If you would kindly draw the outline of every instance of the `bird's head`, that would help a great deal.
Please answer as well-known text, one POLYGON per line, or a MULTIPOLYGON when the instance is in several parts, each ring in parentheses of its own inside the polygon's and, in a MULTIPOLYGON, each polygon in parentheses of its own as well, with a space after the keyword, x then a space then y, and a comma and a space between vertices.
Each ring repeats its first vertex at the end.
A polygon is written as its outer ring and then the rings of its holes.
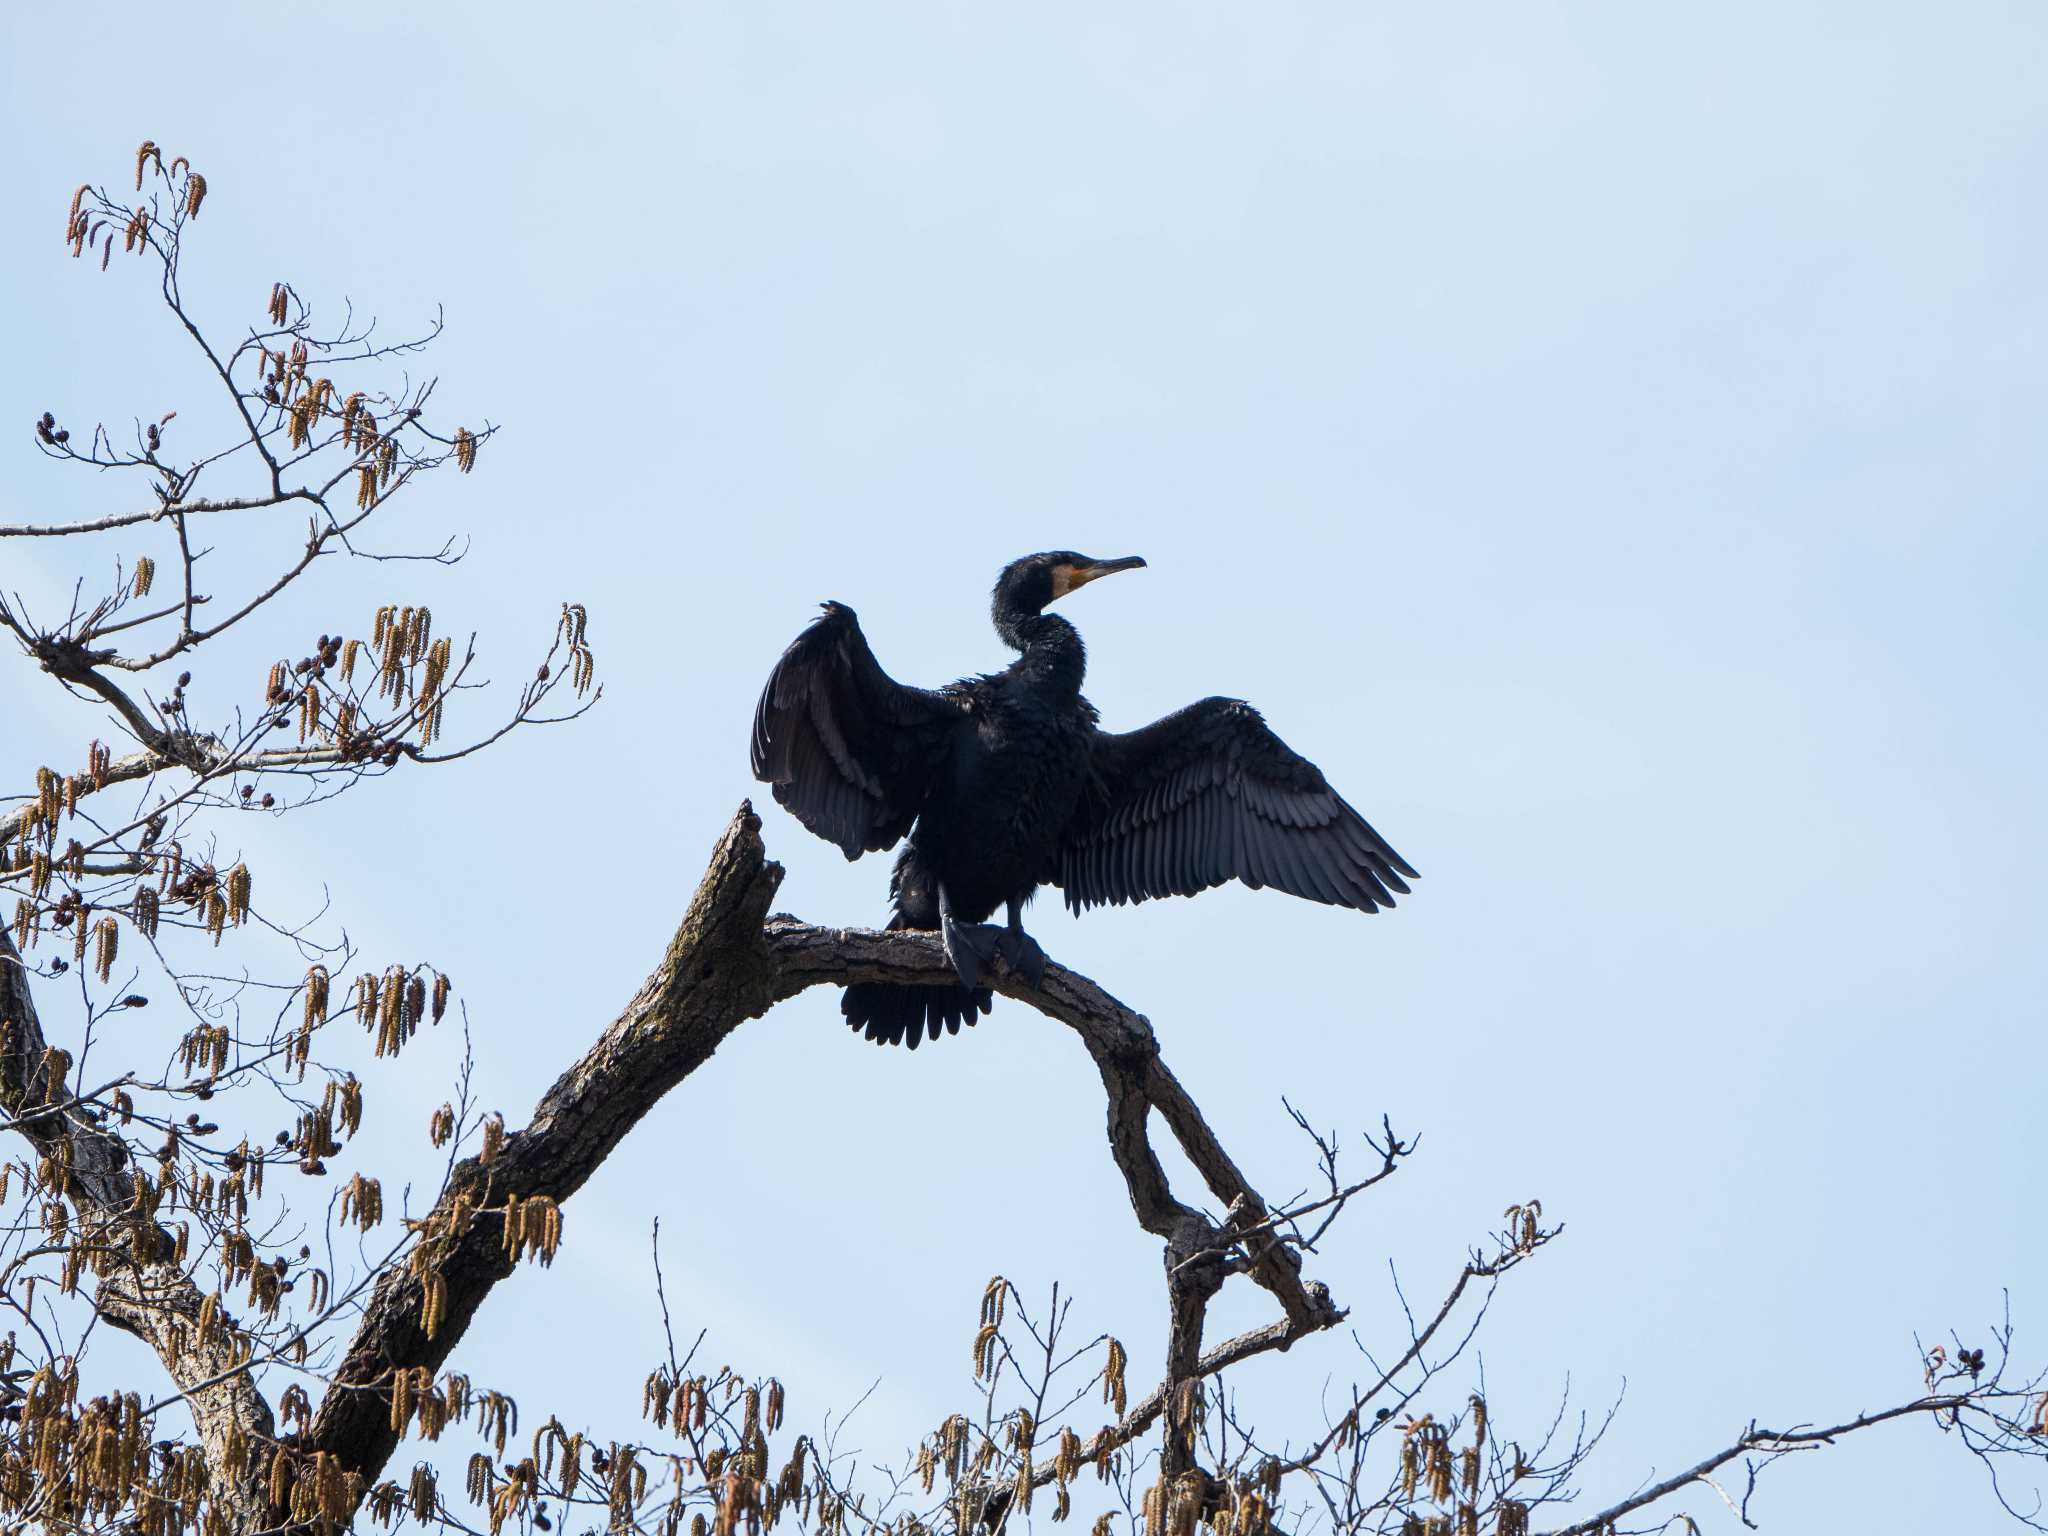
POLYGON ((1030 555, 1011 562, 1003 571, 994 590, 994 608, 998 615, 1026 616, 1039 614, 1046 606, 1091 581, 1116 572, 1145 567, 1145 559, 1135 556, 1103 560, 1068 551, 1054 551, 1030 555))

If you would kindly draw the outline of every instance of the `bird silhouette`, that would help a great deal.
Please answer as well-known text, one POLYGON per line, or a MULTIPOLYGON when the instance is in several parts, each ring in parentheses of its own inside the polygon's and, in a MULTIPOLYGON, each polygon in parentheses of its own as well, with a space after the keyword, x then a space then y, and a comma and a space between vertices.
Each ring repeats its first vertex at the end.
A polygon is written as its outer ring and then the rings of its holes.
POLYGON ((752 771, 803 825, 854 859, 909 838, 891 873, 892 929, 939 930, 958 985, 852 984, 843 992, 842 1015, 871 1041, 910 1045, 974 1022, 993 1002, 983 978, 998 957, 1033 986, 1041 985, 1047 957, 1022 926, 1022 908, 1041 885, 1056 885, 1074 911, 1208 890, 1232 879, 1367 913, 1390 905, 1418 874, 1329 784, 1320 769, 1287 746, 1245 701, 1210 697, 1127 734, 1104 732, 1082 691, 1086 652, 1076 627, 1046 607, 1099 577, 1145 566, 1141 557, 1101 560, 1057 550, 1023 557, 1004 568, 992 598, 994 628, 1019 657, 1006 669, 930 690, 897 684, 877 663, 851 607, 830 601, 776 663, 757 704, 752 733, 752 771))

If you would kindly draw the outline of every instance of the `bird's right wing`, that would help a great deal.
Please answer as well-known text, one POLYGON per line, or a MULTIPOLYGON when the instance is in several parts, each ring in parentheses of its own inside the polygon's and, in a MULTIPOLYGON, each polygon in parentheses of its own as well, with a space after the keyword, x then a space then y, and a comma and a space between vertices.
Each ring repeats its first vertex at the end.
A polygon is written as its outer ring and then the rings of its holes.
POLYGON ((756 706, 750 759, 755 777, 771 786, 775 799, 814 833, 839 846, 849 859, 891 846, 907 833, 930 789, 950 735, 967 711, 966 699, 955 693, 906 687, 889 678, 875 658, 851 608, 828 601, 822 614, 790 645, 773 670, 756 706))
POLYGON ((1317 766, 1288 747, 1248 703, 1210 697, 1132 733, 1097 735, 1091 756, 1099 791, 1088 797, 1060 843, 1054 876, 1072 910, 1194 893, 1237 879, 1252 887, 1270 886, 1304 898, 1370 912, 1391 905, 1417 872, 1331 787, 1317 766))

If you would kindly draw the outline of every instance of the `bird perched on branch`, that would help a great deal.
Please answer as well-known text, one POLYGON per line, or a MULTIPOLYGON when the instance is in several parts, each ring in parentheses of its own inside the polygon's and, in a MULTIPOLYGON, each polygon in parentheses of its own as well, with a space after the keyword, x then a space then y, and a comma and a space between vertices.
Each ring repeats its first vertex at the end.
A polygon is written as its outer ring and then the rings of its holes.
POLYGON ((850 860, 910 838, 891 874, 892 929, 939 930, 959 985, 851 984, 841 1000, 847 1023, 878 1043, 918 1043, 976 1020, 993 1001, 982 979, 998 959, 1037 987, 1047 958, 1021 925, 1022 908, 1040 885, 1058 885, 1071 909, 1198 893, 1232 879, 1366 912, 1390 905, 1417 873, 1328 783, 1318 767, 1290 749, 1246 702, 1210 697, 1129 734, 1106 733, 1081 691, 1086 661, 1080 633, 1047 606, 1099 577, 1145 566, 1143 558, 1099 560, 1063 550, 1026 556, 1005 567, 993 594, 994 628, 1019 657, 1008 669, 929 690, 897 684, 877 663, 852 609, 832 601, 779 659, 758 702, 752 733, 752 771, 809 830, 838 845, 850 860), (1006 925, 987 921, 1005 907, 1006 925))

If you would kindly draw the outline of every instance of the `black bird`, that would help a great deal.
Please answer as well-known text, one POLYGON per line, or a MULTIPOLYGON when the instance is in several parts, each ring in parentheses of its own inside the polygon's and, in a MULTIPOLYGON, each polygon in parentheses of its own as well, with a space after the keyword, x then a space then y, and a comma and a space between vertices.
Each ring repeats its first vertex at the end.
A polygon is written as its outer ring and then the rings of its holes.
POLYGON ((959 987, 858 983, 845 989, 841 1010, 851 1026, 877 1042, 909 1044, 973 1023, 993 1002, 981 977, 997 955, 1036 987, 1047 959, 1021 926, 1021 909, 1043 883, 1060 886, 1071 909, 1196 893, 1233 879, 1367 912, 1390 905, 1417 872, 1243 701, 1210 697, 1127 735, 1100 731, 1097 711, 1082 696, 1085 650, 1075 626, 1043 609, 1098 577, 1146 565, 1140 557, 1100 560, 1060 550, 1023 557, 1003 570, 992 599, 994 628, 1020 656, 1008 669, 929 690, 899 685, 880 668, 850 607, 831 601, 777 662, 757 705, 752 734, 752 771, 808 829, 839 846, 850 860, 910 838, 891 875, 892 929, 940 930, 959 987), (1006 906, 1006 927, 987 921, 1006 906))

